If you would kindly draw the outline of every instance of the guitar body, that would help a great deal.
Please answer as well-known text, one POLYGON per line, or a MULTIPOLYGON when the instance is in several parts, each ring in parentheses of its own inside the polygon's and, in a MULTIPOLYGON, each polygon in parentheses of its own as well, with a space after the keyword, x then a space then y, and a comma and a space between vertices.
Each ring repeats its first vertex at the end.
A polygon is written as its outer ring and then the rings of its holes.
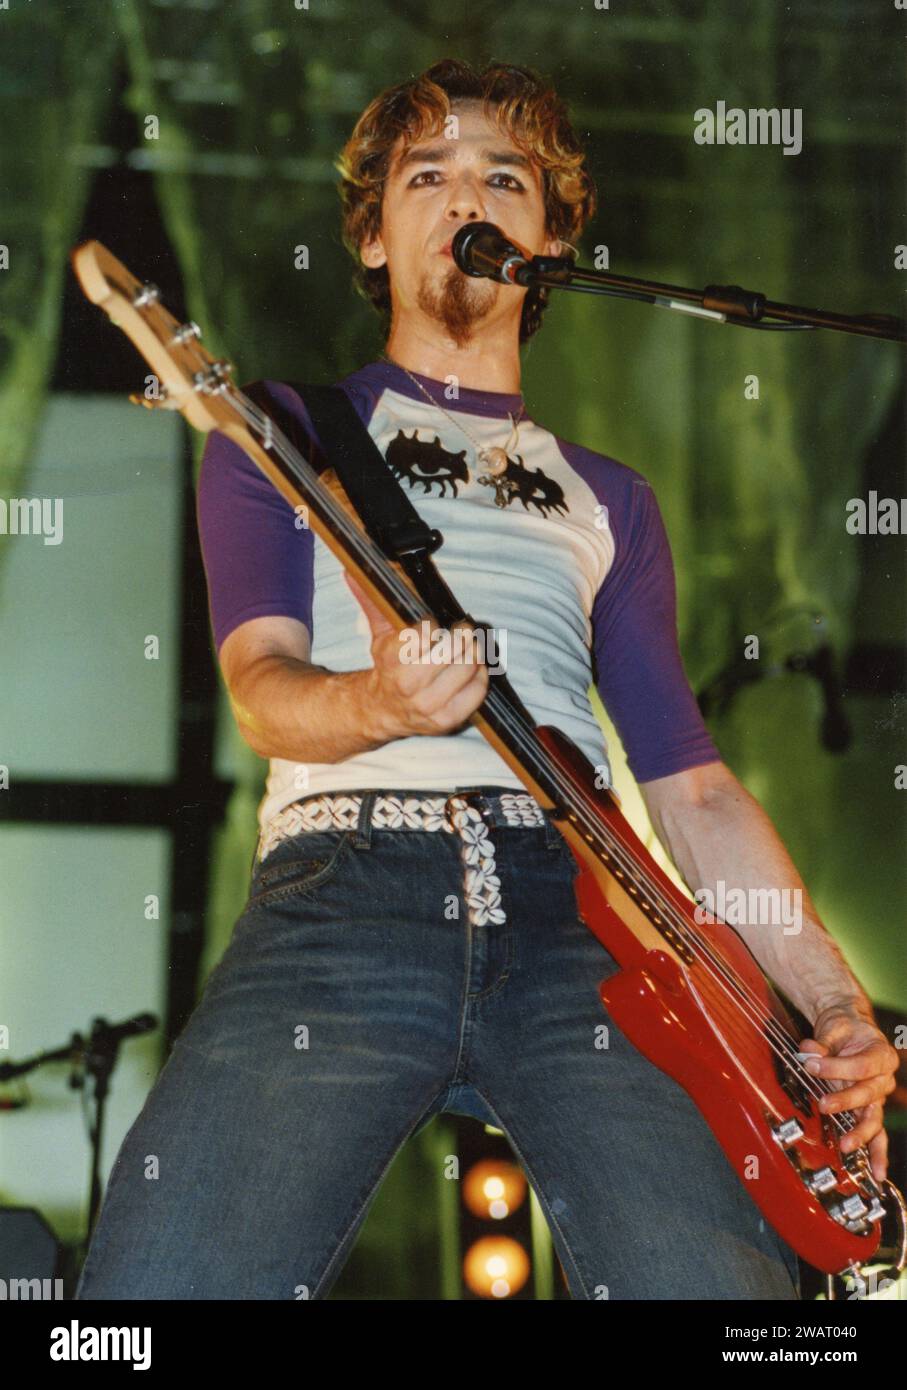
MULTIPOLYGON (((831 1117, 821 1113, 803 1082, 802 1070, 766 1037, 765 1018, 774 1020, 787 1037, 796 1037, 796 1028, 743 941, 728 924, 696 921, 694 904, 678 890, 635 835, 609 792, 595 788, 593 768, 575 746, 556 729, 541 728, 538 735, 571 778, 580 780, 595 800, 601 821, 626 849, 689 928, 689 938, 679 926, 666 939, 641 908, 642 898, 607 870, 572 823, 557 821, 580 866, 574 890, 582 919, 622 968, 599 986, 599 995, 611 1019, 646 1058, 680 1084, 694 1101, 759 1210, 782 1237, 809 1262, 829 1274, 871 1259, 880 1243, 879 1223, 855 1222, 852 1230, 830 1211, 849 1197, 867 1197, 859 1184, 860 1166, 839 1153, 831 1117), (784 1147, 772 1132, 793 1117, 803 1134, 784 1147), (807 1183, 823 1170, 834 1175, 834 1185, 822 1192, 811 1191, 807 1183), (730 975, 746 988, 727 988, 730 975), (692 960, 688 940, 697 943, 692 960)), ((664 929, 664 911, 655 913, 664 929)))

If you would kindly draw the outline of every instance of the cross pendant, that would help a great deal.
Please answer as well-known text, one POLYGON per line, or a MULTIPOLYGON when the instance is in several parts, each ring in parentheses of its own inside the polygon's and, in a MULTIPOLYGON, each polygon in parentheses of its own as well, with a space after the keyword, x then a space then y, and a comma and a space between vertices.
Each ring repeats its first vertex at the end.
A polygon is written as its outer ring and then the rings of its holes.
POLYGON ((507 507, 512 497, 512 489, 506 480, 501 477, 490 477, 485 473, 478 478, 479 484, 495 487, 494 505, 500 508, 507 507))

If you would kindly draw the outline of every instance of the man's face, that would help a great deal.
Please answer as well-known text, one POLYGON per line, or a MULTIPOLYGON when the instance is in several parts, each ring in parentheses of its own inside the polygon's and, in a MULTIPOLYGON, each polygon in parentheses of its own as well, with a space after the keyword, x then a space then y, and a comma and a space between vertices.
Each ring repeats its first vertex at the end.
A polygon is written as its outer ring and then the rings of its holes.
POLYGON ((476 326, 512 316, 518 326, 525 290, 463 275, 453 263, 450 241, 463 224, 481 221, 492 222, 527 254, 560 254, 560 242, 547 238, 541 175, 537 166, 482 111, 481 102, 454 103, 452 131, 406 145, 400 139, 392 152, 382 205, 382 228, 376 237, 362 246, 362 259, 368 267, 388 266, 394 319, 419 310, 443 326, 451 342, 461 348, 471 341, 476 326))

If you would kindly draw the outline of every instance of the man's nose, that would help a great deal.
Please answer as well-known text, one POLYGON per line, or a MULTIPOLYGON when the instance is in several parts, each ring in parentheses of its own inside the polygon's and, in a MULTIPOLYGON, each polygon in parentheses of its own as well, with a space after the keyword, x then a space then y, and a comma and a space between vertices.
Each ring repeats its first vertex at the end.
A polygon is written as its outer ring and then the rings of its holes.
POLYGON ((448 219, 460 221, 481 221, 486 219, 486 211, 483 186, 479 180, 465 173, 451 185, 446 211, 448 219))

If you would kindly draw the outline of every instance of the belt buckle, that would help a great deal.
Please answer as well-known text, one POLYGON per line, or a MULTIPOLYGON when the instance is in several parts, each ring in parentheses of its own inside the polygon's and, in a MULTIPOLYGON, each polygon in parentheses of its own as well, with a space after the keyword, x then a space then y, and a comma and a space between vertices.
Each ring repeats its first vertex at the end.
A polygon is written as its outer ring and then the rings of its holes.
POLYGON ((483 792, 477 789, 462 789, 450 794, 444 804, 444 816, 451 830, 456 831, 457 827, 452 822, 450 802, 455 799, 459 799, 474 805, 488 828, 493 828, 495 824, 494 815, 483 792))

